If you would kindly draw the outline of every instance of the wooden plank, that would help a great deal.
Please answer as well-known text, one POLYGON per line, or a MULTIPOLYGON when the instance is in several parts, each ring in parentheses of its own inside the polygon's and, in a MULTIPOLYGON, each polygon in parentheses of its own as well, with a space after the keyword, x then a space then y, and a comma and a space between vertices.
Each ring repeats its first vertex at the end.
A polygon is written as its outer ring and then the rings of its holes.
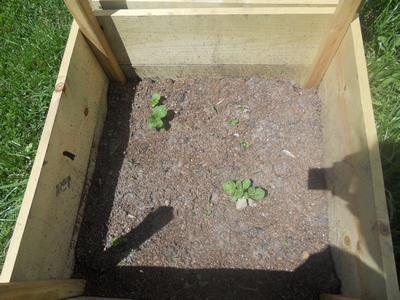
POLYGON ((82 295, 86 284, 86 280, 71 279, 66 280, 52 280, 40 281, 20 282, 0 283, 0 298, 3 300, 19 299, 30 300, 40 300, 44 299, 49 300, 65 299, 67 297, 73 297, 82 295))
POLYGON ((370 95, 359 20, 357 18, 352 24, 341 44, 320 85, 319 92, 322 102, 321 120, 323 129, 324 163, 326 169, 327 185, 330 191, 329 210, 330 236, 331 251, 337 273, 341 280, 343 296, 367 299, 400 299, 397 280, 383 181, 378 144, 370 95))
POLYGON ((337 7, 329 29, 327 32, 318 52, 315 58, 308 77, 304 84, 305 88, 317 87, 321 81, 335 54, 343 38, 362 2, 362 0, 341 0, 337 7))
POLYGON ((110 80, 125 83, 126 79, 122 71, 119 66, 117 61, 95 17, 94 16, 87 0, 64 0, 67 6, 79 26, 81 31, 90 42, 91 47, 97 58, 110 80))
POLYGON ((288 6, 317 7, 330 6, 335 7, 339 0, 285 0, 281 1, 271 0, 249 0, 245 1, 241 0, 130 0, 126 1, 120 0, 98 0, 93 2, 93 8, 96 9, 114 10, 121 9, 151 9, 174 8, 188 8, 233 7, 273 7, 288 6))
MULTIPOLYGON (((274 9, 231 8, 229 9, 184 9, 96 11, 95 13, 114 52, 118 61, 124 70, 131 68, 138 69, 167 67, 178 69, 188 69, 185 73, 188 77, 198 76, 197 71, 203 67, 216 69, 216 75, 227 74, 222 69, 238 67, 246 72, 235 75, 251 74, 251 70, 264 68, 269 75, 275 69, 279 71, 274 77, 280 77, 283 69, 287 67, 289 77, 304 78, 302 69, 300 76, 290 76, 290 70, 297 70, 310 67, 325 33, 335 10, 331 8, 313 9, 321 14, 313 14, 309 11, 297 8, 287 9, 278 8, 274 9)), ((126 76, 131 77, 128 72, 126 76)))
POLYGON ((78 25, 74 22, 67 44, 60 70, 35 160, 6 259, 1 277, 1 282, 24 281, 68 278, 73 267, 67 261, 70 248, 75 248, 71 241, 91 151, 94 133, 99 116, 104 116, 103 112, 106 108, 108 80, 96 58, 79 30, 78 25))
POLYGON ((249 78, 253 76, 264 78, 283 78, 292 80, 299 83, 307 74, 308 69, 304 66, 298 65, 291 66, 273 65, 189 65, 164 65, 138 66, 134 67, 130 65, 121 65, 121 67, 128 78, 150 78, 154 80, 169 78, 176 80, 183 79, 189 79, 212 78, 218 79, 235 76, 239 76, 249 78))

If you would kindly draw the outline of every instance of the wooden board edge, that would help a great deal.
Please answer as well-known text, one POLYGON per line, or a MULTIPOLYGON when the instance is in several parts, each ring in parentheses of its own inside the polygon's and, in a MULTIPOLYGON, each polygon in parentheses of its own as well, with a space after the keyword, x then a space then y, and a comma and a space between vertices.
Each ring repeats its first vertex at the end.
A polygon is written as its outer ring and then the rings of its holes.
POLYGON ((0 283, 0 294, 2 300, 23 299, 64 299, 67 297, 79 296, 83 294, 86 283, 86 280, 74 279, 68 279, 64 280, 57 280, 35 281, 0 283))
POLYGON ((73 268, 73 262, 69 253, 69 246, 74 247, 73 232, 82 193, 83 185, 87 170, 93 140, 99 119, 99 114, 103 120, 106 109, 106 98, 109 80, 84 39, 75 21, 71 29, 59 75, 40 143, 38 153, 40 154, 35 161, 36 169, 31 172, 30 180, 33 184, 26 194, 24 208, 19 217, 20 223, 8 255, 1 279, 3 282, 33 280, 54 279, 69 278, 67 270, 71 272, 73 268), (59 196, 58 185, 58 178, 64 176, 67 171, 72 175, 71 188, 69 182, 59 196), (53 226, 49 227, 45 224, 56 221, 49 217, 54 208, 58 226, 65 226, 64 234, 57 234, 53 226), (77 154, 77 159, 66 159, 62 148, 73 149, 73 153, 77 154), (51 251, 51 255, 41 254, 40 246, 45 244, 47 248, 54 247, 58 251, 51 251), (91 85, 86 85, 85 81, 76 78, 89 75, 91 85), (48 203, 51 208, 44 210, 40 207, 40 203, 48 203), (34 240, 31 235, 36 232, 40 235, 34 240), (86 62, 91 68, 82 67, 86 62), (80 142, 79 137, 85 139, 85 143, 80 142), (76 120, 71 118, 71 114, 77 116, 76 120), (92 97, 86 94, 95 91, 92 97), (71 196, 74 201, 67 201, 71 196), (29 249, 28 245, 32 245, 33 249, 29 249), (52 265, 51 270, 46 264, 52 265), (82 84, 79 89, 76 84, 82 84), (50 164, 44 160, 51 160, 50 164))
POLYGON ((53 93, 40 140, 37 152, 29 179, 15 227, 5 261, 0 278, 0 282, 9 282, 11 278, 12 273, 19 249, 22 238, 28 218, 31 207, 38 182, 40 173, 43 165, 49 142, 52 130, 55 120, 62 93, 63 84, 57 85, 60 83, 66 82, 65 81, 70 64, 71 58, 79 29, 76 23, 73 22, 67 42, 57 79, 55 90, 53 93))
POLYGON ((307 66, 289 66, 253 65, 234 65, 230 66, 224 65, 193 65, 189 66, 179 65, 161 66, 155 65, 151 66, 142 66, 120 65, 128 79, 149 78, 156 80, 170 78, 175 80, 184 79, 193 79, 210 78, 219 79, 232 76, 249 78, 254 76, 264 78, 283 78, 292 80, 298 82, 305 78, 307 71, 307 66))
POLYGON ((63 272, 63 278, 70 278, 73 272, 75 264, 75 249, 77 242, 85 208, 88 191, 90 187, 94 173, 99 145, 103 130, 104 124, 106 118, 107 112, 107 94, 104 94, 104 97, 100 100, 101 102, 96 124, 92 146, 85 181, 83 188, 81 200, 70 245, 69 247, 69 251, 65 268, 63 272))
POLYGON ((200 8, 223 7, 330 7, 334 7, 338 4, 338 0, 333 0, 319 1, 321 0, 308 1, 296 0, 292 1, 252 0, 245 1, 239 0, 224 0, 226 1, 213 0, 140 0, 117 1, 113 0, 101 1, 97 0, 98 1, 92 1, 92 8, 95 10, 105 10, 128 9, 150 9, 181 8, 200 8))
POLYGON ((326 169, 327 185, 329 189, 329 218, 331 251, 336 270, 342 282, 342 296, 364 298, 381 296, 390 299, 399 299, 397 280, 387 212, 379 153, 379 149, 369 88, 360 24, 357 17, 352 23, 319 88, 319 94, 323 103, 322 113, 324 144, 324 165, 326 169), (340 176, 345 174, 345 180, 340 176))
POLYGON ((205 15, 301 15, 299 14, 308 15, 333 15, 336 7, 260 7, 237 7, 225 8, 217 7, 215 8, 182 8, 160 9, 131 9, 109 10, 98 10, 94 11, 95 17, 111 17, 109 16, 118 17, 153 16, 163 16, 180 15, 184 16, 205 15))
POLYGON ((365 121, 365 127, 372 173, 372 179, 375 203, 375 207, 377 219, 377 223, 382 254, 383 277, 385 277, 388 299, 400 299, 399 287, 397 277, 393 246, 390 231, 389 220, 385 192, 384 188, 382 166, 380 157, 379 144, 376 128, 373 108, 370 90, 368 74, 360 23, 358 17, 351 25, 350 29, 354 38, 354 48, 358 73, 359 86, 362 97, 362 108, 365 121))

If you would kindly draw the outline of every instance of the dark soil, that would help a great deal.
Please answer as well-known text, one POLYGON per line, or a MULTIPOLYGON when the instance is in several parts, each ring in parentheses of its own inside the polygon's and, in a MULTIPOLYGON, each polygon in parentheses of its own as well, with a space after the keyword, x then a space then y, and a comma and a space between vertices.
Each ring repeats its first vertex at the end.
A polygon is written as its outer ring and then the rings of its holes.
POLYGON ((335 274, 329 251, 327 208, 323 172, 317 172, 322 166, 322 152, 319 114, 320 103, 315 90, 304 90, 294 83, 286 80, 262 80, 258 78, 239 79, 142 81, 137 84, 132 82, 125 86, 111 85, 109 91, 109 110, 98 152, 96 168, 88 195, 76 253, 75 278, 87 279, 86 295, 116 297, 135 299, 318 299, 319 293, 339 293, 340 284, 335 274), (238 210, 230 197, 221 188, 223 181, 250 178, 254 186, 263 188, 268 193, 265 199, 256 201, 256 206, 238 210), (168 107, 167 130, 148 130, 147 121, 152 111, 150 99, 155 91, 162 95, 162 103, 168 107), (231 126, 227 121, 234 116, 240 122, 231 126), (242 140, 249 144, 248 148, 241 146, 242 140))

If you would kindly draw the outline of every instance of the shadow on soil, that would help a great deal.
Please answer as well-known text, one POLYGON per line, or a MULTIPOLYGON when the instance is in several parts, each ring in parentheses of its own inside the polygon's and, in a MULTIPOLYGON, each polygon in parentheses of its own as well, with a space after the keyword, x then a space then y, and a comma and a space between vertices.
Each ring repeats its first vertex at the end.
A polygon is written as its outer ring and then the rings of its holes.
POLYGON ((308 260, 293 272, 260 270, 232 269, 184 269, 140 266, 136 267, 117 266, 118 263, 130 254, 131 249, 138 249, 140 245, 173 219, 173 207, 161 207, 148 215, 143 222, 125 236, 126 240, 123 244, 110 248, 97 254, 89 260, 77 262, 75 277, 87 279, 85 295, 98 296, 117 297, 133 299, 319 299, 319 293, 339 293, 339 282, 333 277, 327 280, 321 265, 330 260, 330 253, 329 249, 310 256, 308 260))

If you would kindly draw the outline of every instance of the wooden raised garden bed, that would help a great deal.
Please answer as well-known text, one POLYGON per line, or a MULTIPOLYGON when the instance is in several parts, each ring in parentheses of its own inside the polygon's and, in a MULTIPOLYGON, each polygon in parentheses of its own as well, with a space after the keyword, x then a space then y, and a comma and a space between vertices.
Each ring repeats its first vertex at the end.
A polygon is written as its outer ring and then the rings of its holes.
POLYGON ((341 282, 340 295, 321 295, 321 299, 400 299, 389 222, 387 212, 378 144, 369 89, 360 25, 357 12, 362 1, 348 0, 239 1, 228 0, 224 1, 93 1, 93 12, 84 0, 65 0, 75 19, 70 34, 35 161, 1 277, 0 294, 2 299, 61 299, 83 295, 86 281, 82 279, 71 279, 75 263, 75 248, 78 237, 85 197, 90 186, 107 111, 107 94, 110 82, 132 80, 139 78, 164 79, 192 79, 209 78, 218 79, 232 77, 285 78, 306 87, 315 87, 321 102, 321 114, 323 169, 314 169, 310 165, 309 178, 324 171, 328 198, 329 240, 331 256, 337 275, 341 282))

